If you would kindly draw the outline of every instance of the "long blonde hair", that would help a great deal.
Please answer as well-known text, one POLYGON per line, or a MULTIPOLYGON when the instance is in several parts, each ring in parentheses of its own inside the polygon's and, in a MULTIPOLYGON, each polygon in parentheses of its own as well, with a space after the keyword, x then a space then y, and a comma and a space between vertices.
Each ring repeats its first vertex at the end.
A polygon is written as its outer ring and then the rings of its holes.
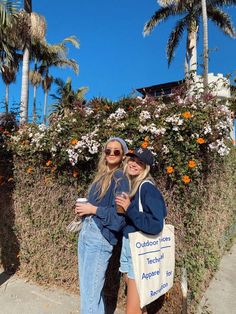
POLYGON ((151 175, 150 172, 150 167, 149 165, 145 165, 145 169, 137 176, 132 177, 128 174, 127 169, 127 165, 130 158, 128 160, 127 158, 124 168, 124 172, 128 178, 130 182, 131 189, 129 195, 131 199, 136 193, 140 185, 144 180, 148 180, 152 182, 155 186, 156 185, 155 181, 151 175))
POLYGON ((96 184, 96 191, 98 194, 98 198, 99 200, 105 195, 109 188, 113 177, 116 181, 116 185, 120 179, 116 179, 114 175, 115 172, 120 169, 121 170, 123 169, 123 165, 124 149, 121 143, 120 143, 122 151, 122 155, 121 156, 122 158, 120 164, 115 168, 111 170, 108 168, 106 160, 106 156, 104 151, 106 148, 108 143, 113 142, 119 142, 116 140, 108 140, 103 149, 98 165, 98 169, 95 177, 91 185, 90 184, 89 192, 92 186, 92 185, 96 184))

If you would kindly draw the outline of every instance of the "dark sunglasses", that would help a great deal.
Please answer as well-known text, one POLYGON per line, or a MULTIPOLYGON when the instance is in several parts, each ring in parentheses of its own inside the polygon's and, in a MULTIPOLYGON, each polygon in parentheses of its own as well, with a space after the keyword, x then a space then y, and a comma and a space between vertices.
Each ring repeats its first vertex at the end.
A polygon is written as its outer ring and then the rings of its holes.
POLYGON ((121 155, 121 151, 117 149, 113 149, 115 150, 111 149, 108 148, 104 150, 105 155, 108 156, 110 156, 113 152, 114 156, 120 156, 121 155))

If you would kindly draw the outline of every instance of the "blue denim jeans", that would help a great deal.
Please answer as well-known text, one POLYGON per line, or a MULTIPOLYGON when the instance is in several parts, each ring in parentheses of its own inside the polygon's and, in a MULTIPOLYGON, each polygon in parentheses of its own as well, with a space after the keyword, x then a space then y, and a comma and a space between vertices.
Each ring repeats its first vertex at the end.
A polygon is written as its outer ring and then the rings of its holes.
POLYGON ((129 279, 135 279, 133 267, 132 259, 131 255, 130 242, 128 238, 125 238, 123 235, 122 243, 122 247, 120 259, 120 266, 119 271, 122 273, 126 273, 129 279))
POLYGON ((113 247, 103 236, 91 216, 84 219, 82 228, 79 235, 78 244, 78 262, 79 270, 80 292, 80 314, 105 314, 103 295, 103 289, 105 278, 105 273, 107 269, 109 260, 112 254, 113 247))

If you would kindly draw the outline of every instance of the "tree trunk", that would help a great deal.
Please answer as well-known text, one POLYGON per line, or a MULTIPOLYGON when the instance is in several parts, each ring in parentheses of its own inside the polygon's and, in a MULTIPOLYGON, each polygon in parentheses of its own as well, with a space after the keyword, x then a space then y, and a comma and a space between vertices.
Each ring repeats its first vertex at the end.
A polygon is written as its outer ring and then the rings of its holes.
MULTIPOLYGON (((30 39, 26 42, 23 55, 22 76, 21 98, 20 111, 20 124, 26 123, 28 119, 28 105, 29 85, 29 73, 30 53, 30 39)), ((32 11, 32 1, 30 0, 24 0, 24 8, 26 12, 30 14, 32 11)))
POLYGON ((28 119, 28 105, 29 85, 29 60, 30 54, 29 45, 26 45, 23 56, 22 75, 22 80, 21 95, 20 114, 20 124, 26 123, 28 119))
POLYGON ((38 86, 34 85, 33 92, 33 122, 36 122, 37 118, 36 111, 36 99, 37 87, 38 86))
POLYGON ((203 50, 204 48, 203 57, 203 69, 204 67, 203 82, 204 90, 206 90, 208 85, 208 28, 207 13, 206 0, 203 0, 201 1, 202 5, 202 9, 203 27, 203 50))
POLYGON ((7 114, 9 111, 9 84, 6 84, 5 99, 5 113, 7 114))
POLYGON ((187 49, 187 55, 189 67, 189 71, 188 75, 194 80, 196 78, 197 70, 197 50, 196 46, 197 38, 197 30, 193 30, 188 32, 187 49))
POLYGON ((43 121, 45 125, 47 121, 47 102, 48 90, 45 91, 44 100, 44 104, 43 117, 43 121))

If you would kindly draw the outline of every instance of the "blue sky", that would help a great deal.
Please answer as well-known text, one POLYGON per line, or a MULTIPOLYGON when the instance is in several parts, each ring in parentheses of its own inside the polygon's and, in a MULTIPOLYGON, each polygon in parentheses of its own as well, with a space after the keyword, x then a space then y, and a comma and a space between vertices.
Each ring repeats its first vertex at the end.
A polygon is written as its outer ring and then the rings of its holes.
MULTIPOLYGON (((87 99, 100 96, 115 100, 123 96, 131 95, 136 88, 182 79, 184 74, 185 33, 181 44, 177 50, 175 58, 170 67, 168 68, 165 50, 168 36, 175 23, 174 19, 161 24, 147 37, 143 37, 142 32, 144 24, 158 8, 157 0, 100 0, 71 0, 67 2, 52 0, 32 0, 33 6, 33 11, 45 16, 47 23, 46 40, 52 44, 59 42, 64 38, 75 34, 80 42, 80 50, 69 45, 69 57, 78 60, 80 71, 77 77, 70 69, 52 69, 50 74, 65 80, 68 76, 72 77, 72 84, 75 89, 84 86, 88 87, 89 91, 86 95, 87 99)), ((209 43, 210 55, 209 72, 227 74, 231 73, 236 78, 236 63, 235 59, 236 45, 236 40, 227 37, 215 26, 209 23, 209 43)), ((10 87, 10 102, 19 102, 20 97, 21 78, 21 72, 16 83, 10 87)), ((43 93, 39 87, 38 96, 39 115, 43 104, 43 93)), ((202 64, 202 47, 201 43, 202 39, 200 34, 198 50, 198 62, 202 64)), ((235 7, 226 10, 230 15, 236 27, 236 12, 235 7)), ((0 90, 1 100, 3 100, 5 88, 2 82, 0 82, 0 90)), ((32 91, 30 91, 30 105, 32 102, 32 91)), ((56 90, 52 87, 51 94, 56 90)), ((49 104, 53 101, 49 97, 49 104)))

